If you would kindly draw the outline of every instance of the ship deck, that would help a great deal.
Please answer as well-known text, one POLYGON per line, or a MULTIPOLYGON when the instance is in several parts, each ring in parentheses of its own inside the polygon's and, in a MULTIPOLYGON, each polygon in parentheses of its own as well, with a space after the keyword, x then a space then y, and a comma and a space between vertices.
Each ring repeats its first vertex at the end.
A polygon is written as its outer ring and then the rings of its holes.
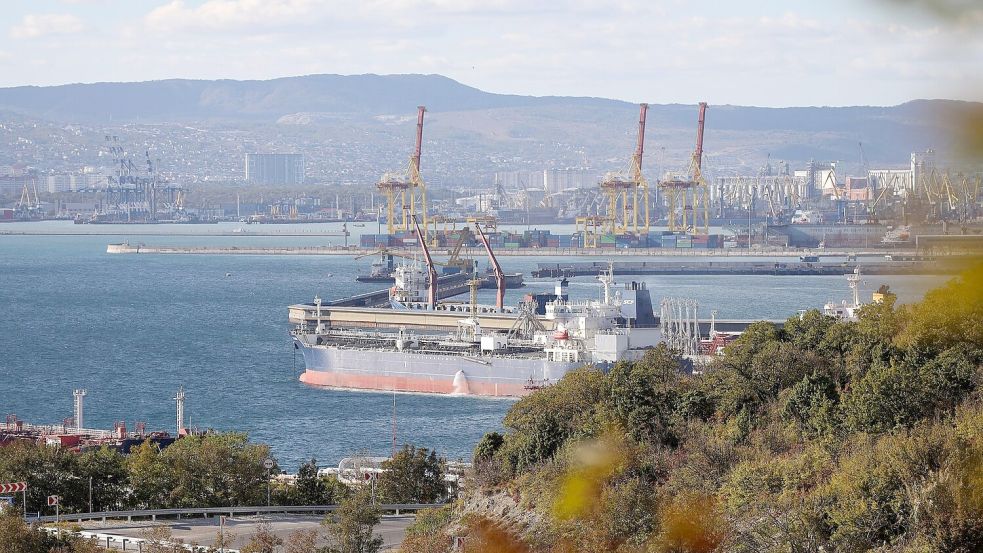
MULTIPOLYGON (((390 308, 322 306, 320 320, 317 315, 317 307, 311 304, 296 304, 289 306, 289 322, 296 325, 316 326, 319 322, 329 328, 351 329, 356 328, 379 329, 390 329, 403 327, 416 330, 445 331, 458 328, 460 320, 471 317, 469 304, 459 304, 460 310, 438 311, 394 310, 390 308)), ((491 331, 509 331, 515 322, 517 316, 513 313, 486 313, 476 315, 483 329, 491 331)), ((540 319, 547 331, 554 330, 554 321, 540 319)))

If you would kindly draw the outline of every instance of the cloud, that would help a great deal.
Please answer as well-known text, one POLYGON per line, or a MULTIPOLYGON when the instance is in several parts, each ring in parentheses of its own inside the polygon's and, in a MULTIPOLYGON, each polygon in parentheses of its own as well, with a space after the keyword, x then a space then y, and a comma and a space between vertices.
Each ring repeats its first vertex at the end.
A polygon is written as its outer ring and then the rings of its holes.
POLYGON ((227 30, 264 25, 276 25, 293 22, 304 21, 314 14, 317 3, 311 0, 208 0, 197 6, 190 6, 183 0, 174 0, 154 9, 145 16, 145 23, 152 29, 166 31, 198 29, 219 30, 227 30))
POLYGON ((21 22, 10 29, 10 37, 17 39, 29 39, 52 35, 62 35, 79 33, 85 29, 85 23, 75 15, 51 13, 53 14, 29 14, 24 16, 21 22))
MULTIPOLYGON (((149 0, 111 17, 118 48, 107 55, 104 37, 91 33, 74 38, 70 47, 55 40, 2 45, 15 61, 18 79, 63 82, 73 80, 140 80, 175 77, 256 79, 312 73, 439 73, 486 90, 509 93, 591 95, 643 101, 696 101, 761 104, 894 103, 920 96, 943 96, 959 82, 978 81, 978 61, 983 54, 983 34, 954 20, 930 17, 904 18, 887 9, 884 13, 799 9, 772 0, 774 10, 706 9, 687 0, 557 0, 547 3, 512 0, 149 0), (51 60, 45 72, 27 64, 28 54, 51 60), (93 64, 108 55, 113 63, 93 64)), ((18 37, 39 36, 56 28, 32 16, 18 27, 18 37)), ((110 3, 114 0, 59 0, 64 3, 110 3)))

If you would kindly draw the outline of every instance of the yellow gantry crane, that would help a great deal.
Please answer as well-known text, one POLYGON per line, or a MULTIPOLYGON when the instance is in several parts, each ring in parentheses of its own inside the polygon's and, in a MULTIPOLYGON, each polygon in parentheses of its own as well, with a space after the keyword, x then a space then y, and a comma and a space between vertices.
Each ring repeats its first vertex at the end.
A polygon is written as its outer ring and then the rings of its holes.
POLYGON ((668 226, 670 231, 682 231, 694 234, 709 234, 709 190, 702 173, 702 162, 705 112, 708 104, 702 101, 699 105, 699 113, 696 146, 692 156, 688 175, 684 177, 671 177, 659 182, 659 188, 663 191, 668 211, 668 226))
POLYGON ((599 188, 606 198, 606 213, 602 215, 589 215, 576 218, 577 232, 583 235, 583 247, 591 248, 599 245, 598 235, 603 232, 614 235, 649 233, 650 225, 650 205, 648 184, 642 172, 645 129, 648 105, 643 102, 640 107, 636 148, 629 165, 627 177, 623 172, 608 172, 599 184, 599 188))
POLYGON ((405 174, 391 173, 387 172, 377 185, 377 189, 386 197, 386 217, 388 233, 392 234, 398 231, 409 231, 414 229, 413 218, 417 218, 423 229, 428 229, 428 220, 426 190, 426 185, 420 173, 420 162, 421 156, 425 106, 418 106, 418 111, 415 148, 413 154, 410 158, 408 168, 405 174))
POLYGON ((636 149, 631 159, 627 178, 621 173, 607 173, 599 185, 607 200, 607 210, 604 220, 604 231, 617 235, 647 233, 650 227, 649 198, 648 184, 642 173, 645 129, 648 104, 642 103, 640 108, 636 149))

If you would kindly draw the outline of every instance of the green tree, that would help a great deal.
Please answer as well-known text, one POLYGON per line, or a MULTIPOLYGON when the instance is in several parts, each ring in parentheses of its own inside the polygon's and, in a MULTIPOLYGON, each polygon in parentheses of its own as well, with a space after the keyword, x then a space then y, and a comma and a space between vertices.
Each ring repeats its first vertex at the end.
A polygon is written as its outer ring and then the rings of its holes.
POLYGON ((832 430, 837 424, 835 416, 835 409, 839 401, 839 397, 834 382, 824 374, 812 373, 794 385, 785 396, 782 411, 783 419, 794 422, 801 429, 813 435, 832 430))
POLYGON ((316 459, 300 464, 296 481, 281 500, 293 505, 330 505, 338 502, 349 495, 350 491, 347 486, 338 481, 336 477, 318 475, 319 470, 316 459))
POLYGON ((844 403, 846 420, 853 430, 868 432, 883 432, 896 428, 908 426, 923 417, 929 397, 925 390, 920 386, 917 369, 904 364, 891 363, 889 364, 876 364, 857 382, 846 396, 844 403))
POLYGON ((476 446, 473 455, 473 464, 477 464, 487 462, 493 458, 493 457, 502 446, 504 442, 504 438, 500 433, 492 431, 485 434, 476 446))
POLYGON ((126 468, 129 480, 132 486, 132 500, 135 507, 145 509, 165 508, 172 505, 171 491, 175 485, 175 478, 173 470, 163 456, 157 445, 149 441, 145 442, 131 449, 130 455, 126 459, 126 468))
POLYGON ((612 369, 608 376, 610 391, 607 396, 612 411, 617 420, 632 438, 670 445, 675 443, 676 439, 671 430, 671 420, 678 401, 676 386, 679 377, 681 365, 680 357, 668 349, 664 343, 649 351, 638 362, 618 362, 612 369))
POLYGON ((438 457, 436 453, 425 448, 418 448, 407 444, 390 459, 382 463, 383 472, 377 477, 377 489, 380 500, 386 503, 435 503, 447 498, 447 487, 444 477, 446 461, 438 457))
POLYGON ((203 436, 190 436, 180 439, 163 451, 163 459, 173 470, 174 486, 171 496, 171 503, 177 506, 232 506, 265 503, 267 472, 263 465, 264 460, 270 456, 268 445, 249 443, 245 433, 211 433, 203 436))
POLYGON ((725 348, 723 363, 724 366, 735 370, 744 377, 749 378, 753 376, 751 372, 753 358, 767 346, 780 341, 780 335, 774 324, 766 321, 760 321, 750 324, 739 337, 725 348))
MULTIPOLYGON (((79 455, 63 447, 51 447, 28 442, 19 442, 0 448, 0 479, 5 482, 25 481, 28 486, 27 493, 28 511, 54 514, 54 509, 46 507, 46 500, 48 495, 58 495, 62 497, 61 508, 62 512, 80 512, 88 510, 88 482, 80 476, 79 455)), ((14 497, 19 504, 20 497, 14 497)))
POLYGON ((813 309, 787 319, 782 328, 782 333, 786 340, 803 350, 820 350, 828 334, 837 323, 836 319, 823 314, 815 309, 813 309))
POLYGON ((384 542, 382 538, 374 534, 373 529, 381 520, 380 512, 371 502, 370 492, 363 488, 341 503, 340 507, 336 512, 334 517, 330 516, 324 520, 333 544, 326 548, 326 553, 376 553, 380 551, 384 542))
POLYGON ((94 511, 122 510, 130 506, 130 495, 131 485, 127 468, 126 458, 117 450, 106 447, 102 447, 98 449, 85 451, 79 455, 79 475, 84 484, 88 484, 91 479, 92 501, 92 507, 94 511))
POLYGON ((562 445, 570 438, 587 438, 599 433, 597 412, 603 409, 603 401, 607 396, 609 389, 605 375, 596 369, 584 368, 567 373, 559 382, 521 399, 510 408, 502 423, 514 432, 506 435, 503 445, 498 454, 503 463, 503 470, 506 475, 514 475, 531 466, 553 457, 562 445))

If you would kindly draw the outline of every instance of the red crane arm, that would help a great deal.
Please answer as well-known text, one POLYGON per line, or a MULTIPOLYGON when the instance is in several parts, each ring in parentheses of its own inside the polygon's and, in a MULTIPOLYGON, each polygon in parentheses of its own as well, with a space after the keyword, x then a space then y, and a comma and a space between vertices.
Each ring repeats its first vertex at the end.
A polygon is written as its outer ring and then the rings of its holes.
POLYGON ((640 171, 643 155, 646 119, 648 107, 649 107, 647 103, 642 103, 640 106, 639 125, 636 151, 635 155, 637 160, 637 164, 640 171))
POLYGON ((702 170, 702 157, 703 149, 704 129, 705 113, 707 106, 707 102, 700 102, 699 107, 699 113, 697 137, 695 156, 695 160, 697 169, 702 170))
POLYGON ((412 160, 415 168, 419 173, 422 148, 422 142, 424 122, 424 115, 426 110, 425 106, 418 106, 418 116, 417 125, 416 142, 412 160))
POLYGON ((415 215, 412 218, 414 223, 417 235, 422 247, 426 264, 428 269, 429 280, 428 295, 428 302, 431 310, 436 309, 437 299, 437 282, 438 278, 434 263, 427 245, 427 237, 422 231, 415 215))
POLYGON ((491 248, 487 238, 481 228, 479 223, 475 223, 479 236, 492 264, 497 283, 496 308, 501 311, 504 305, 504 299, 506 283, 505 279, 505 275, 491 248))

